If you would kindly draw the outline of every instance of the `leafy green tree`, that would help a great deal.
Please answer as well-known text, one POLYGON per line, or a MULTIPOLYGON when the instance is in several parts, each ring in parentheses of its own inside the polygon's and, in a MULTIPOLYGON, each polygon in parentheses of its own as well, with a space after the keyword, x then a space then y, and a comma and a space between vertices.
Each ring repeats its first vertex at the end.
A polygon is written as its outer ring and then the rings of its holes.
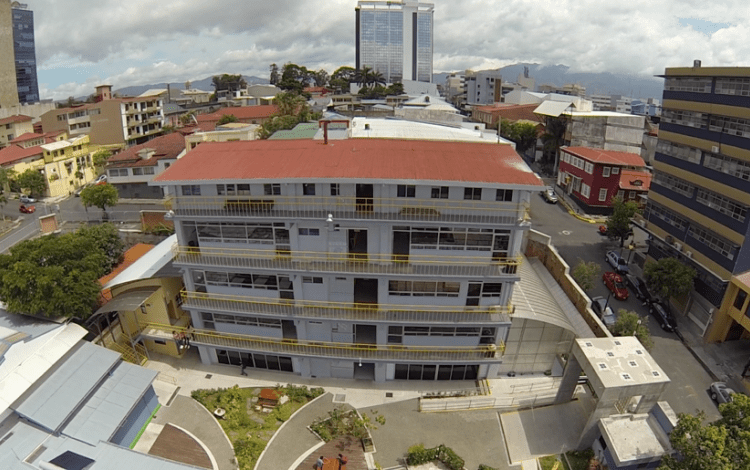
POLYGON ((47 187, 47 183, 45 177, 38 170, 28 169, 15 178, 17 183, 21 189, 26 190, 33 195, 42 195, 45 191, 47 187))
POLYGON ((260 127, 258 131, 258 137, 265 140, 278 130, 291 129, 299 123, 320 118, 318 113, 313 113, 305 98, 301 95, 291 92, 279 93, 274 99, 274 103, 278 106, 279 112, 270 119, 265 121, 260 127))
POLYGON ((229 115, 224 115, 218 120, 217 125, 221 125, 234 122, 238 122, 239 121, 237 117, 231 114, 227 114, 229 115))
POLYGON ((108 159, 112 156, 112 152, 106 149, 102 149, 94 153, 92 157, 92 161, 95 169, 97 173, 101 173, 106 166, 108 159))
POLYGON ((316 86, 320 87, 324 87, 328 85, 330 79, 329 75, 326 70, 322 69, 311 73, 311 77, 313 80, 316 86))
POLYGON ((277 86, 283 90, 293 92, 297 94, 302 94, 305 87, 309 86, 312 76, 312 74, 306 67, 291 63, 288 63, 283 66, 281 78, 277 86))
POLYGON ((122 246, 117 256, 117 244, 110 239, 117 232, 114 226, 107 228, 98 227, 93 231, 81 231, 58 236, 51 235, 21 242, 10 249, 10 254, 0 256, 0 300, 6 303, 8 311, 20 314, 87 318, 94 310, 101 287, 96 280, 111 270, 112 259, 122 256, 122 246))
POLYGON ((559 117, 557 118, 548 118, 545 128, 545 132, 541 137, 544 147, 543 162, 548 165, 553 164, 556 162, 560 147, 565 143, 565 135, 567 127, 567 119, 564 117, 559 117))
POLYGON ((534 124, 527 122, 512 122, 502 118, 499 127, 499 131, 500 135, 516 143, 516 148, 519 153, 523 154, 529 149, 535 147, 538 136, 537 128, 534 124))
POLYGON ((195 114, 194 110, 186 113, 179 116, 179 120, 181 125, 185 126, 190 125, 194 123, 195 114))
POLYGON ((85 207, 94 206, 99 208, 106 213, 106 208, 116 205, 119 198, 117 189, 113 185, 105 183, 86 187, 80 193, 81 200, 85 207))
POLYGON ((386 81, 381 73, 369 67, 365 66, 355 72, 355 83, 362 86, 362 87, 367 88, 371 85, 385 85, 386 81))
POLYGON ((400 82, 395 82, 387 87, 386 90, 388 96, 396 96, 404 94, 404 88, 402 83, 400 82))
POLYGON ((653 347, 653 343, 648 325, 648 319, 645 317, 641 317, 634 312, 623 309, 619 309, 617 319, 611 330, 612 334, 616 336, 635 336, 648 351, 653 347))
POLYGON ((586 262, 579 258, 579 262, 572 270, 571 275, 578 285, 585 291, 592 289, 595 285, 595 281, 599 277, 601 270, 601 266, 597 263, 592 261, 590 262, 586 262))
POLYGON ((619 239, 621 248, 624 244, 624 240, 632 235, 631 220, 638 210, 637 204, 633 201, 624 202, 621 198, 617 197, 612 199, 613 213, 606 219, 607 233, 608 237, 612 239, 619 239))
POLYGON ((331 76, 329 82, 331 87, 339 93, 344 93, 349 92, 350 84, 355 82, 356 71, 353 67, 343 66, 335 70, 331 76))
POLYGON ((108 223, 82 227, 77 231, 78 235, 91 241, 98 250, 105 255, 104 269, 105 273, 109 272, 123 260, 123 255, 125 246, 119 235, 117 228, 113 224, 108 223))
POLYGON ((693 288, 693 282, 697 272, 691 267, 672 257, 648 262, 644 267, 644 276, 650 292, 663 300, 667 300, 673 297, 678 297, 689 293, 693 288))
POLYGON ((679 414, 677 424, 670 434, 670 442, 677 453, 673 456, 665 456, 658 470, 734 470, 747 469, 750 462, 750 397, 743 394, 734 394, 732 402, 720 405, 719 410, 723 417, 716 422, 705 424, 705 413, 701 410, 697 415, 679 414))
POLYGON ((215 93, 222 91, 226 91, 233 94, 239 90, 247 87, 247 83, 241 74, 231 75, 227 74, 212 76, 212 85, 215 89, 215 93))
POLYGON ((278 84, 280 80, 280 76, 278 67, 276 63, 274 63, 270 65, 270 74, 269 83, 272 85, 276 85, 278 84))

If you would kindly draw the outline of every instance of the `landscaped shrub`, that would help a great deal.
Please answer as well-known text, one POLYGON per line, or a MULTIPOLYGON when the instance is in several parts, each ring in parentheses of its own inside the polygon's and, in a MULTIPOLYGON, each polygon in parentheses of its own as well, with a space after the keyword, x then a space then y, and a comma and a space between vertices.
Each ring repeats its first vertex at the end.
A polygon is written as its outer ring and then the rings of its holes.
POLYGON ((498 470, 494 468, 486 465, 484 464, 480 464, 478 468, 478 470, 498 470))
POLYGON ((418 465, 437 460, 442 462, 452 470, 462 470, 465 464, 464 460, 460 457, 451 449, 443 445, 440 445, 434 448, 426 449, 423 444, 418 444, 408 448, 407 460, 407 464, 412 465, 418 465))
POLYGON ((309 389, 305 386, 298 386, 290 384, 284 387, 277 385, 276 389, 288 396, 291 401, 301 403, 311 400, 325 393, 325 389, 317 387, 309 389))

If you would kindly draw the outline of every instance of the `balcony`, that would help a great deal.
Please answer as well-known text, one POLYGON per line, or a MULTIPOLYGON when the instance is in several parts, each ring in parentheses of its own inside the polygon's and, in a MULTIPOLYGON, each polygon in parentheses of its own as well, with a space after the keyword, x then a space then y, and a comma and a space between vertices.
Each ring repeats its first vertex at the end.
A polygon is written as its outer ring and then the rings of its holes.
POLYGON ((493 258, 491 252, 487 251, 485 256, 450 256, 408 255, 315 252, 193 247, 177 246, 173 248, 175 265, 182 265, 264 269, 275 271, 308 273, 313 272, 418 276, 422 277, 445 276, 455 277, 478 276, 490 277, 515 276, 523 257, 493 258))
POLYGON ((469 307, 424 305, 382 304, 377 305, 353 303, 281 299, 183 291, 183 309, 253 314, 265 314, 277 317, 363 321, 410 322, 427 323, 509 323, 512 312, 512 305, 501 306, 469 307))
MULTIPOLYGON (((504 344, 494 345, 484 345, 473 347, 435 347, 324 342, 274 338, 217 332, 212 330, 201 330, 195 329, 190 331, 192 345, 250 351, 307 357, 316 357, 374 361, 397 361, 404 362, 415 361, 496 363, 500 362, 504 351, 504 344)), ((144 323, 138 335, 142 338, 173 341, 172 332, 185 330, 175 330, 172 326, 152 323, 144 323)))
POLYGON ((296 219, 306 219, 325 220, 330 216, 334 221, 345 220, 377 220, 407 222, 413 221, 458 223, 471 224, 516 226, 528 218, 528 207, 522 204, 490 201, 435 199, 393 198, 370 198, 338 196, 272 196, 239 198, 190 196, 173 196, 166 201, 166 205, 178 218, 239 218, 246 219, 250 217, 285 220, 296 219))

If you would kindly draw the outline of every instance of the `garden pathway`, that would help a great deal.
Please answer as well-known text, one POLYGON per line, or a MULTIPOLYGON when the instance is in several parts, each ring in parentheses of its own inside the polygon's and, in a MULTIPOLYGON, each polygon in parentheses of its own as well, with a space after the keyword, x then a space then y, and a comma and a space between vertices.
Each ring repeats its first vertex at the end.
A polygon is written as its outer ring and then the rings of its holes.
POLYGON ((335 459, 340 453, 347 457, 348 463, 341 470, 369 470, 364 456, 364 452, 360 440, 347 436, 334 439, 322 446, 306 457, 302 463, 296 467, 296 470, 315 470, 315 464, 319 456, 323 456, 326 459, 335 459))

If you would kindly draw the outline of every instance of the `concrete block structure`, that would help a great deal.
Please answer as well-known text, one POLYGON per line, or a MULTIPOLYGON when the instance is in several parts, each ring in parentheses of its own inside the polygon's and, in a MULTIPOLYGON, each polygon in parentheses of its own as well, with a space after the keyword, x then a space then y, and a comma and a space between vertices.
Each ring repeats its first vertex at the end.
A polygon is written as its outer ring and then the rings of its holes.
POLYGON ((0 0, 0 108, 11 107, 19 104, 19 100, 16 81, 13 22, 11 4, 11 0, 0 0))

